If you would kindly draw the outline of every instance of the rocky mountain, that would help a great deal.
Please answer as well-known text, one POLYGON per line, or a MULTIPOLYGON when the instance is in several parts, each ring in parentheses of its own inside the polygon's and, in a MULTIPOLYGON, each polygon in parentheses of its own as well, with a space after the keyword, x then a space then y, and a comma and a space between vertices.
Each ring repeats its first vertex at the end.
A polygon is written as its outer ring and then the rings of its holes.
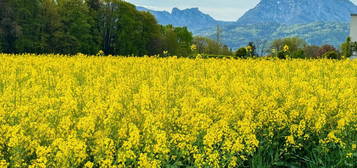
MULTIPOLYGON (((247 45, 250 41, 260 45, 269 45, 269 43, 275 39, 283 38, 288 37, 299 37, 303 39, 310 44, 316 45, 320 45, 329 44, 339 47, 341 43, 345 40, 349 33, 349 23, 331 22, 314 22, 312 23, 287 25, 275 23, 268 23, 246 24, 244 25, 238 24, 226 26, 223 27, 222 36, 221 38, 223 43, 226 44, 234 49, 247 45)), ((215 37, 215 28, 209 29, 202 29, 197 31, 195 35, 211 37, 213 40, 215 37)))
POLYGON ((195 33, 195 31, 201 29, 205 28, 214 27, 217 25, 225 25, 230 24, 235 22, 230 22, 218 21, 211 17, 211 16, 200 11, 199 8, 193 8, 181 10, 177 8, 173 8, 171 12, 163 11, 158 11, 152 10, 142 7, 137 7, 138 10, 143 11, 147 11, 154 15, 156 18, 159 24, 166 25, 170 24, 174 26, 184 26, 188 27, 191 31, 195 33))
POLYGON ((166 25, 171 24, 175 26, 187 26, 195 35, 206 36, 214 38, 216 25, 221 25, 223 30, 221 38, 225 44, 234 49, 245 45, 251 41, 259 43, 268 43, 278 38, 293 37, 299 37, 305 40, 310 44, 317 45, 330 44, 338 47, 345 40, 349 33, 349 23, 351 13, 357 13, 357 6, 349 0, 261 0, 257 6, 247 12, 236 22, 223 22, 215 20, 210 16, 201 12, 196 8, 181 10, 174 8, 172 12, 156 11, 138 7, 138 9, 148 11, 155 15, 159 23, 166 25))
POLYGON ((302 24, 316 22, 349 22, 351 13, 357 13, 357 6, 353 4, 350 0, 261 0, 259 4, 254 8, 245 13, 237 22, 242 24, 271 23, 276 23, 292 25, 293 24, 302 24))

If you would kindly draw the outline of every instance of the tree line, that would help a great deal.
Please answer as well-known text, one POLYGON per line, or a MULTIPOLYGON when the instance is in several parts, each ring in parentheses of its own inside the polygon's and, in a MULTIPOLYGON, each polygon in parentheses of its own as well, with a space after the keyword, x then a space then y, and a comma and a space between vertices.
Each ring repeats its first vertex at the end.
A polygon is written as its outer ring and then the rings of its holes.
MULTIPOLYGON (((268 46, 269 46, 266 51, 267 55, 264 55, 268 57, 273 57, 281 59, 293 58, 304 59, 320 59, 324 58, 331 59, 341 59, 348 58, 352 56, 352 51, 357 51, 357 43, 351 41, 350 37, 347 38, 345 42, 342 43, 339 49, 338 49, 331 45, 326 44, 321 46, 310 45, 304 40, 300 38, 296 37, 289 37, 287 38, 277 39, 271 42, 268 46)), ((235 57, 239 58, 243 58, 263 56, 258 54, 256 45, 252 41, 245 47, 239 48, 235 53, 235 57)))
POLYGON ((120 0, 33 0, 30 2, 26 0, 0 0, 0 52, 13 53, 48 53, 71 54, 81 53, 88 54, 95 54, 102 50, 105 54, 120 55, 134 55, 138 56, 159 54, 166 50, 171 55, 176 55, 185 56, 190 54, 193 37, 191 32, 184 27, 163 26, 158 24, 154 16, 147 12, 137 11, 134 5, 120 0))

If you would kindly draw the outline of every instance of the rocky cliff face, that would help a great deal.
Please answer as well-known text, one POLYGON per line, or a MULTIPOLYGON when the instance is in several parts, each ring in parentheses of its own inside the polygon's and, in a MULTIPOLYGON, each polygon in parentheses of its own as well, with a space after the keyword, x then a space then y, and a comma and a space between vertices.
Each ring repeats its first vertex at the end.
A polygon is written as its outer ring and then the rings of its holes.
POLYGON ((261 2, 254 8, 245 13, 238 21, 238 23, 243 24, 270 23, 274 22, 275 23, 286 24, 290 25, 295 24, 300 24, 316 22, 349 22, 351 13, 357 13, 357 6, 353 4, 350 0, 261 0, 261 2))
POLYGON ((198 30, 203 28, 212 27, 212 26, 229 24, 229 22, 218 21, 211 17, 211 16, 200 11, 199 8, 193 8, 181 10, 177 8, 173 8, 171 12, 163 11, 156 11, 141 7, 137 7, 138 10, 143 11, 147 11, 154 15, 156 18, 159 24, 166 25, 170 24, 174 26, 185 26, 189 28, 192 31, 198 30))

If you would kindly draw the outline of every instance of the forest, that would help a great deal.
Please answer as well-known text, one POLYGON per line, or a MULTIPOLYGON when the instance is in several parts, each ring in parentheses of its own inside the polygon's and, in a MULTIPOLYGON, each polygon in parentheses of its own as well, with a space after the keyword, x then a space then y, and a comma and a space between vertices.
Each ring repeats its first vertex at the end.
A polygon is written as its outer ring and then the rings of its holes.
POLYGON ((34 0, 30 3, 26 0, 1 0, 0 5, 2 9, 0 13, 0 52, 11 53, 34 53, 38 54, 45 53, 72 54, 81 53, 93 55, 102 50, 107 55, 134 55, 138 56, 159 54, 163 51, 167 51, 172 55, 177 55, 186 56, 190 51, 191 44, 193 39, 192 34, 184 27, 174 27, 170 25, 164 26, 158 24, 154 17, 150 13, 146 12, 137 11, 134 5, 120 0, 108 0, 104 1, 96 0, 34 0))

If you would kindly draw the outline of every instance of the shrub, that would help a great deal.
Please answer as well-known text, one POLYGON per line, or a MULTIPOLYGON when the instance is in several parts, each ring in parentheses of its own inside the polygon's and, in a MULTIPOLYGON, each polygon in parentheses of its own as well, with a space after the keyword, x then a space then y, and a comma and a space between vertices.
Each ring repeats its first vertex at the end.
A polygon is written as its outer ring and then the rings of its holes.
POLYGON ((235 56, 239 58, 246 58, 247 56, 247 52, 246 48, 239 48, 236 52, 235 56))
POLYGON ((318 55, 320 48, 319 46, 312 45, 310 46, 305 46, 303 49, 305 58, 318 58, 318 55))
POLYGON ((322 58, 333 59, 340 59, 340 57, 339 53, 338 53, 335 51, 329 51, 325 53, 322 55, 322 58))
POLYGON ((317 58, 324 58, 323 55, 328 52, 333 51, 337 52, 336 48, 331 45, 322 45, 324 46, 320 47, 319 52, 318 50, 317 58))
POLYGON ((294 52, 291 54, 291 58, 305 58, 304 51, 305 50, 299 49, 298 50, 294 52))
POLYGON ((286 59, 287 57, 287 53, 283 51, 279 51, 277 54, 278 58, 281 59, 286 59))

